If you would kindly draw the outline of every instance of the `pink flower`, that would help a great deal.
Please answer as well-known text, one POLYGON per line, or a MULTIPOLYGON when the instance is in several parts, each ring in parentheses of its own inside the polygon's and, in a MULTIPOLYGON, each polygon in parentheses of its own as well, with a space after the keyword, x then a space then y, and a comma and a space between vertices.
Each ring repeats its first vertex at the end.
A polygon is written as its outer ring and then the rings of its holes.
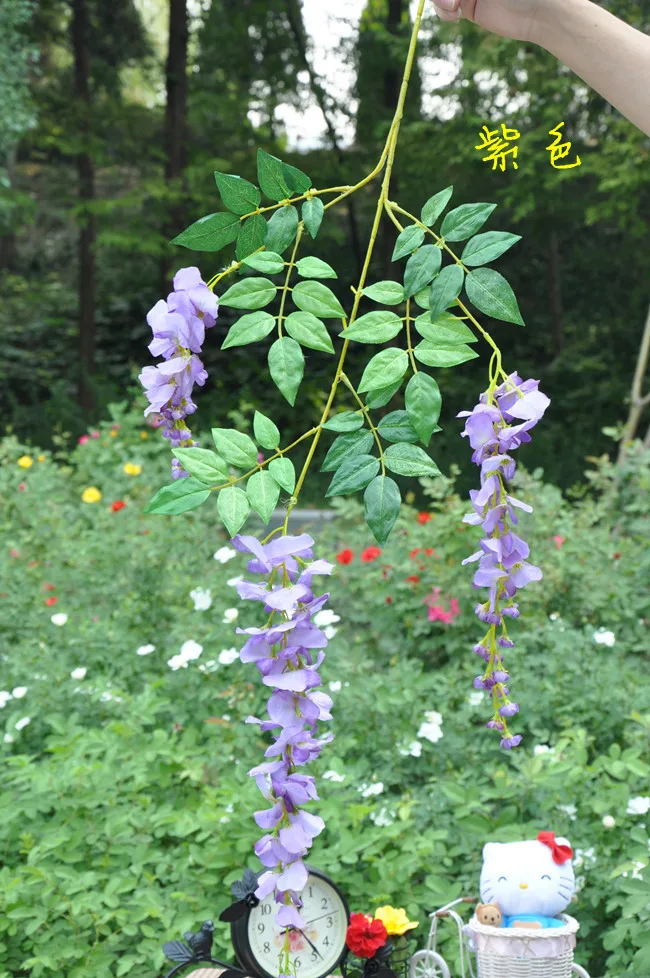
POLYGON ((263 452, 259 451, 257 455, 257 460, 258 464, 262 464, 265 460, 265 456, 263 452))
POLYGON ((18 488, 20 492, 25 491, 26 487, 26 483, 24 481, 20 481, 18 488))
POLYGON ((557 549, 559 550, 567 539, 559 535, 554 535, 552 539, 555 543, 557 549))
POLYGON ((88 442, 90 437, 88 434, 83 434, 85 435, 80 436, 78 440, 78 444, 80 445, 84 445, 88 442))
POLYGON ((428 621, 439 621, 445 624, 451 624, 460 614, 460 609, 458 599, 452 598, 449 602, 449 607, 447 611, 440 601, 441 588, 434 587, 430 596, 424 601, 428 606, 428 621))
POLYGON ((100 436, 100 432, 97 430, 91 430, 90 435, 93 439, 98 439, 100 436))

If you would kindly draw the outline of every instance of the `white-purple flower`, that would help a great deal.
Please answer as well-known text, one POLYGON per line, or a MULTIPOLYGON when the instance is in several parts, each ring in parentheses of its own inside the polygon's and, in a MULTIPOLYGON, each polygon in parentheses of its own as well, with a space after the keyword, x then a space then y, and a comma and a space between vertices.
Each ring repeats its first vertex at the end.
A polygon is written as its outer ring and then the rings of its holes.
POLYGON ((473 581, 474 588, 488 588, 488 599, 476 605, 475 612, 479 620, 488 626, 487 632, 472 650, 486 662, 485 672, 473 680, 474 689, 490 691, 494 713, 487 727, 501 731, 501 746, 506 750, 519 745, 522 735, 511 736, 505 720, 520 711, 518 705, 509 700, 508 675, 502 659, 502 649, 513 648, 515 643, 508 637, 506 619, 519 617, 519 608, 514 598, 518 590, 541 579, 542 571, 528 560, 531 548, 514 530, 518 523, 517 510, 532 512, 532 507, 509 494, 506 484, 514 478, 516 463, 509 453, 531 439, 529 432, 542 417, 551 400, 539 390, 539 381, 523 379, 514 372, 500 386, 482 393, 479 402, 471 412, 463 411, 457 416, 467 418, 462 436, 467 437, 473 452, 472 459, 480 468, 481 488, 469 491, 473 511, 464 517, 464 522, 482 527, 484 533, 479 550, 465 559, 462 564, 477 563, 473 581))

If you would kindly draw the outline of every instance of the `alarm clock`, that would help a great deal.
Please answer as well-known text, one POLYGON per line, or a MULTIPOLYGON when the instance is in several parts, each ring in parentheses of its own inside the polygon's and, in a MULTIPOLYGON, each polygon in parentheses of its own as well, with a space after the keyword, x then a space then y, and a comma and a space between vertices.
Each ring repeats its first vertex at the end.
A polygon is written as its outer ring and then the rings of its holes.
MULTIPOLYGON (((303 906, 299 911, 306 924, 302 931, 293 929, 289 932, 291 969, 297 978, 326 978, 334 972, 346 952, 346 936, 349 920, 349 911, 345 898, 337 886, 325 873, 308 866, 308 880, 301 894, 303 906)), ((273 893, 231 921, 231 935, 234 952, 240 965, 252 978, 277 978, 279 955, 285 946, 286 929, 278 925, 274 919, 279 907, 273 893)))

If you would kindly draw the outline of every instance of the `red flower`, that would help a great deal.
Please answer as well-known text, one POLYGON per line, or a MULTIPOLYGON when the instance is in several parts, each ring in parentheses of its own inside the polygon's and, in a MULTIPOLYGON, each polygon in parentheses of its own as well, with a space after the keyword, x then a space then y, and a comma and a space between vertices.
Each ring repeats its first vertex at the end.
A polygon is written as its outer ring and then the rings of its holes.
POLYGON ((20 481, 18 488, 20 492, 25 491, 26 487, 26 483, 24 481, 20 481))
POLYGON ((617 552, 616 552, 612 555, 612 559, 617 560, 621 558, 621 553, 617 552))
POLYGON ((354 554, 351 549, 347 548, 340 552, 336 555, 336 559, 339 563, 343 565, 347 565, 351 563, 354 558, 354 554))
POLYGON ((559 550, 567 539, 557 534, 553 536, 553 540, 555 543, 557 549, 559 550))
POLYGON ((415 584, 419 583, 420 579, 421 578, 417 575, 412 575, 408 577, 407 576, 406 581, 407 583, 411 583, 415 584))
POLYGON ((42 589, 45 591, 54 591, 56 588, 56 586, 52 584, 48 583, 44 583, 42 589))
POLYGON ((112 503, 110 508, 112 512, 118 512, 126 507, 126 503, 122 500, 117 500, 112 503))
POLYGON ((372 546, 365 549, 361 554, 361 560, 364 562, 372 562, 378 558, 381 554, 381 549, 375 546, 372 546))
POLYGON ((421 525, 423 525, 430 521, 431 521, 432 517, 430 513, 424 512, 420 512, 417 516, 417 522, 421 525))
POLYGON ((346 942, 349 949, 356 955, 363 958, 371 958, 382 947, 386 944, 388 936, 386 928, 382 921, 359 913, 353 913, 350 917, 350 923, 346 936, 346 942))
POLYGON ((51 606, 55 605, 58 601, 58 597, 56 596, 52 596, 48 598, 47 598, 45 602, 46 606, 51 606))
POLYGON ((392 598, 391 596, 387 596, 384 603, 391 604, 393 599, 392 598))
POLYGON ((416 548, 412 550, 411 550, 409 554, 409 558, 413 559, 421 552, 421 548, 416 548))
POLYGON ((425 552, 425 555, 429 557, 433 555, 437 556, 436 551, 432 548, 426 548, 424 552, 425 552))

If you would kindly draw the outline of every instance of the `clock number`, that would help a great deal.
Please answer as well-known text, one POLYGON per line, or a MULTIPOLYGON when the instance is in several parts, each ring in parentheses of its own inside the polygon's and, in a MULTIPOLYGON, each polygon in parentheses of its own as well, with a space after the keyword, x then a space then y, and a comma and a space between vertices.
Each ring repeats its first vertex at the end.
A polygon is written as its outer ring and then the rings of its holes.
POLYGON ((311 885, 309 887, 309 897, 312 898, 313 898, 313 889, 311 885))
POLYGON ((318 953, 314 950, 311 955, 311 960, 312 962, 316 962, 318 959, 318 953))
POLYGON ((328 905, 328 899, 324 896, 321 900, 321 909, 327 909, 328 905))
POLYGON ((323 943, 324 945, 329 947, 330 943, 329 938, 330 937, 326 936, 323 941, 323 943))
POLYGON ((295 969, 299 969, 302 965, 302 963, 299 957, 296 957, 293 962, 295 969))
POLYGON ((270 942, 266 941, 268 942, 264 942, 264 953, 268 954, 272 952, 271 951, 270 942))
POLYGON ((257 928, 259 933, 264 933, 265 929, 265 926, 262 922, 258 923, 257 928))
POLYGON ((327 924, 328 928, 331 928, 333 925, 333 919, 330 915, 328 918, 327 916, 327 924))
POLYGON ((272 910, 272 908, 270 904, 262 904, 261 907, 261 914, 263 915, 267 915, 271 914, 272 910))

